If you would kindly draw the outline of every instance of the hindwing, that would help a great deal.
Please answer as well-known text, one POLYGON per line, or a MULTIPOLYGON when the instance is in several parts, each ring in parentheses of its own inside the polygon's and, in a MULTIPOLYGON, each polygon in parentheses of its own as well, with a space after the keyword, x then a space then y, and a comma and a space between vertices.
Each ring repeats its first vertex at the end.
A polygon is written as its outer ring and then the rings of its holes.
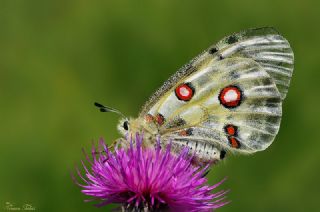
POLYGON ((162 99, 149 110, 149 115, 156 117, 161 117, 161 122, 158 122, 160 135, 164 138, 171 138, 176 142, 183 144, 189 141, 197 141, 203 145, 206 143, 241 152, 252 152, 264 150, 271 144, 278 131, 281 117, 281 97, 276 85, 268 73, 256 62, 250 59, 244 58, 230 58, 218 61, 204 69, 194 73, 185 78, 180 80, 177 86, 182 85, 186 85, 192 87, 193 94, 191 99, 187 101, 178 98, 175 88, 170 89, 162 99))

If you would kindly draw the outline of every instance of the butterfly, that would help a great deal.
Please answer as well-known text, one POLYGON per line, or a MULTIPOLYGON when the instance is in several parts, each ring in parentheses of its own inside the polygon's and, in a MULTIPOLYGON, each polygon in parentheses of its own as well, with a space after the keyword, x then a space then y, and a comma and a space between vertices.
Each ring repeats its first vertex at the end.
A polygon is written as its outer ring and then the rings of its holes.
MULTIPOLYGON (((197 163, 204 164, 217 162, 223 159, 227 152, 248 154, 264 150, 271 145, 279 130, 282 113, 282 103, 286 96, 293 70, 294 62, 293 52, 287 40, 271 27, 248 29, 225 37, 217 43, 201 53, 180 69, 163 84, 151 97, 145 105, 137 118, 121 118, 118 128, 122 135, 131 134, 138 132, 143 132, 145 145, 154 145, 158 135, 164 144, 171 143, 175 152, 178 152, 187 145, 194 153, 197 163)), ((107 111, 120 112, 97 103, 101 111, 107 111)))

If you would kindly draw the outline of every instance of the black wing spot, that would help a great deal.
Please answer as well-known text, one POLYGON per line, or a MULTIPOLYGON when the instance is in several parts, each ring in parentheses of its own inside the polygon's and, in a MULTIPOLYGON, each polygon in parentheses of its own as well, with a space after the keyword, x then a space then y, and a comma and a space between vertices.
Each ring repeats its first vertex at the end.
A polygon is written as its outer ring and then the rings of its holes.
POLYGON ((193 130, 194 129, 190 128, 186 130, 186 134, 189 136, 192 135, 193 131, 193 130))
POLYGON ((238 40, 236 36, 234 35, 232 35, 228 37, 227 42, 228 44, 232 44, 237 42, 238 40))
POLYGON ((172 121, 168 123, 167 127, 170 128, 181 127, 185 125, 186 125, 186 121, 183 119, 179 117, 177 118, 172 121))
POLYGON ((211 48, 209 51, 209 54, 213 54, 217 52, 218 50, 218 49, 214 47, 215 48, 211 48))
POLYGON ((229 73, 229 76, 231 80, 235 80, 239 79, 241 75, 240 75, 238 71, 233 71, 229 73))

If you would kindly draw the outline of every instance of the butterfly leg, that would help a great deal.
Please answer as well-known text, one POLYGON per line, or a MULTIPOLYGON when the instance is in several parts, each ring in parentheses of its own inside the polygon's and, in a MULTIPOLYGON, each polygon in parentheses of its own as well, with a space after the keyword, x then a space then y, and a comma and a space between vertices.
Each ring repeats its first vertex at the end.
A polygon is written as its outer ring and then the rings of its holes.
MULTIPOLYGON (((114 141, 110 144, 112 145, 107 146, 107 149, 110 150, 114 149, 115 145, 117 144, 117 140, 114 141)), ((100 151, 95 151, 94 154, 106 153, 106 151, 104 150, 100 151)))

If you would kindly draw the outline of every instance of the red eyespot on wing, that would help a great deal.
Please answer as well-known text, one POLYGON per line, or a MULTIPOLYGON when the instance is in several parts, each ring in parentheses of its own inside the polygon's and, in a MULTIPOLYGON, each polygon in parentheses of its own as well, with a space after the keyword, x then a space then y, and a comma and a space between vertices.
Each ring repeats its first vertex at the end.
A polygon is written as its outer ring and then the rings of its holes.
POLYGON ((224 127, 224 130, 228 139, 229 143, 232 148, 240 148, 240 142, 234 137, 238 135, 238 127, 234 125, 230 124, 229 124, 224 127))
POLYGON ((188 128, 190 129, 183 130, 179 132, 179 135, 182 136, 188 136, 192 135, 193 129, 192 128, 188 128))
POLYGON ((187 136, 187 134, 186 130, 183 130, 179 132, 179 135, 182 136, 187 136))
POLYGON ((231 136, 230 138, 229 136, 229 142, 231 147, 236 148, 240 148, 240 143, 235 137, 231 136))
POLYGON ((179 100, 186 101, 190 101, 194 94, 194 89, 191 84, 192 83, 184 83, 186 84, 182 84, 177 87, 176 86, 175 93, 175 94, 179 100))
POLYGON ((145 121, 148 123, 152 122, 154 119, 154 118, 151 114, 147 114, 145 117, 145 121))
POLYGON ((220 92, 219 96, 219 100, 222 105, 227 108, 234 108, 240 105, 242 98, 242 91, 236 86, 230 86, 223 88, 220 92))
POLYGON ((160 114, 157 114, 155 118, 157 123, 159 124, 157 125, 161 125, 159 126, 163 125, 163 124, 165 120, 165 119, 163 115, 159 113, 160 114))
POLYGON ((229 124, 227 125, 226 125, 224 129, 226 130, 224 131, 228 134, 226 135, 232 136, 237 134, 237 130, 238 128, 236 126, 229 124))
POLYGON ((229 135, 234 135, 235 133, 235 129, 231 126, 227 128, 227 129, 229 135))

